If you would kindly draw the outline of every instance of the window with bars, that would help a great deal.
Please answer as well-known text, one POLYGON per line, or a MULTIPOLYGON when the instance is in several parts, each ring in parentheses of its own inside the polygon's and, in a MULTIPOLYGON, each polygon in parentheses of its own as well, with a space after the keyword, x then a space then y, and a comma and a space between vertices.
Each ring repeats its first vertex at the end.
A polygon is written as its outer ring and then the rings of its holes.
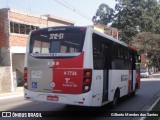
POLYGON ((24 24, 13 22, 11 20, 10 25, 10 32, 12 33, 25 34, 29 34, 30 31, 33 30, 39 29, 39 27, 37 26, 24 24))

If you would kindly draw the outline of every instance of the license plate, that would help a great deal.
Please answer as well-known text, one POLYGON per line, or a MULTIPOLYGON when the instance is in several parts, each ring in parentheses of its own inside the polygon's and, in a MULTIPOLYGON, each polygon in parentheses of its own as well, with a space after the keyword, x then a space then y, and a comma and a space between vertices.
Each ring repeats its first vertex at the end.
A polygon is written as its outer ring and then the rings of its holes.
POLYGON ((58 101, 59 100, 58 96, 47 96, 47 100, 52 101, 58 101))

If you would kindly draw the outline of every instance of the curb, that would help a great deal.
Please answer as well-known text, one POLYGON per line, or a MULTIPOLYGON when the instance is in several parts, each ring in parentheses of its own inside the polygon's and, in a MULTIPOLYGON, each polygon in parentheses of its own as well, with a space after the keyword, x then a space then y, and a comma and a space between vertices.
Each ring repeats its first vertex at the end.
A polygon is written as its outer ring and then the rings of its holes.
POLYGON ((0 100, 3 100, 13 98, 20 97, 24 96, 24 88, 22 87, 18 87, 14 90, 16 91, 12 91, 8 92, 10 91, 6 92, 0 92, 0 100))
POLYGON ((0 101, 1 100, 12 98, 20 97, 24 96, 24 94, 20 94, 18 95, 6 96, 0 97, 0 101))

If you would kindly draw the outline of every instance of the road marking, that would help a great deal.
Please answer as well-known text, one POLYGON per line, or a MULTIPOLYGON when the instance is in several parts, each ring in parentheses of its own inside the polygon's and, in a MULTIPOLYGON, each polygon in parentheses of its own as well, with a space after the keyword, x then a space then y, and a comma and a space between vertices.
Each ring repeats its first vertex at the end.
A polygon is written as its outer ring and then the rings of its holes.
MULTIPOLYGON (((160 96, 154 103, 148 110, 148 112, 151 111, 158 102, 160 100, 160 96)), ((143 120, 147 117, 141 117, 141 119, 139 120, 143 120)))

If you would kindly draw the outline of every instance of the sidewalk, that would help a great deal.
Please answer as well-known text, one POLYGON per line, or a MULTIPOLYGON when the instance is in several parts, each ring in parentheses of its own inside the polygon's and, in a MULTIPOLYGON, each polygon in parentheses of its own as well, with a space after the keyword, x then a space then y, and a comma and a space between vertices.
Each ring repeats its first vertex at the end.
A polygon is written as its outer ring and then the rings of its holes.
POLYGON ((19 97, 24 96, 24 92, 23 87, 17 87, 15 91, 11 92, 0 92, 0 100, 2 100, 10 98, 19 97))

